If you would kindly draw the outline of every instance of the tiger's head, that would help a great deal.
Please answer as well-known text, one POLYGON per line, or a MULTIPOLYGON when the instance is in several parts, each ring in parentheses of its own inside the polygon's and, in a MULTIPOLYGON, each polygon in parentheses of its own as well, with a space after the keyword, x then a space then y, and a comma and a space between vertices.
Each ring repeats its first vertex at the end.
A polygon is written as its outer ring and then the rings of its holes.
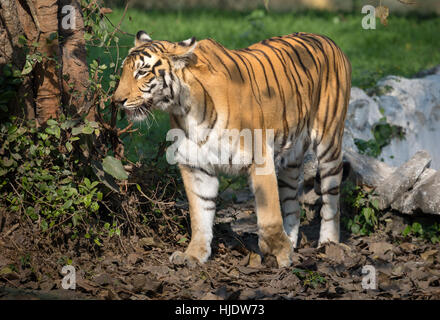
POLYGON ((166 41, 157 41, 153 40, 143 31, 139 31, 136 36, 135 45, 129 52, 123 63, 122 74, 117 88, 113 96, 113 101, 121 105, 124 109, 128 117, 133 120, 141 120, 147 117, 153 108, 177 114, 181 114, 185 112, 186 106, 182 102, 185 95, 185 84, 181 81, 179 76, 182 69, 196 63, 196 57, 193 53, 197 43, 194 37, 177 43, 166 41))

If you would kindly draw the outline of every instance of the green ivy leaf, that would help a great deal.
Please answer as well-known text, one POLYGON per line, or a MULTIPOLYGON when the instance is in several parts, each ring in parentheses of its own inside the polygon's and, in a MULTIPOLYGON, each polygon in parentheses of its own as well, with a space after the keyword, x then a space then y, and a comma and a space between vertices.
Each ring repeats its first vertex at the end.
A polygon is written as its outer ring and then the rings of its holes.
POLYGON ((83 126, 78 126, 80 127, 76 127, 72 128, 72 135, 75 136, 81 133, 82 133, 83 129, 83 126))
POLYGON ((9 167, 13 165, 14 164, 14 160, 12 159, 4 158, 2 161, 3 166, 5 167, 9 167))
POLYGON ((47 122, 47 123, 49 126, 53 126, 58 125, 58 122, 57 121, 53 119, 49 119, 47 122))
POLYGON ((115 178, 119 180, 124 180, 128 179, 128 175, 123 166, 120 160, 115 158, 111 156, 106 156, 103 160, 102 164, 103 166, 104 171, 111 175, 115 178))
POLYGON ((62 207, 65 211, 66 210, 72 206, 73 202, 72 200, 67 200, 69 201, 66 201, 62 207))
POLYGON ((73 149, 73 147, 71 143, 70 142, 66 142, 66 145, 65 145, 68 152, 71 152, 73 149))
POLYGON ((21 72, 22 75, 26 75, 32 72, 33 68, 33 65, 31 61, 27 60, 23 69, 21 72))
POLYGON ((46 220, 42 220, 41 222, 41 226, 40 224, 42 231, 46 231, 48 229, 48 225, 46 220))
POLYGON ((84 126, 82 129, 82 133, 85 134, 91 134, 95 131, 94 130, 92 127, 88 126, 84 126))

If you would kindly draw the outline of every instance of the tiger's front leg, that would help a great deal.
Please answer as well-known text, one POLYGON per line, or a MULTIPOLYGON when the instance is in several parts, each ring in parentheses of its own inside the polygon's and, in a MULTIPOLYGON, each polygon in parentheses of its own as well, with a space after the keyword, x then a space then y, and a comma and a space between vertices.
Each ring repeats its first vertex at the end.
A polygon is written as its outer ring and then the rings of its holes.
POLYGON ((271 254, 276 257, 279 267, 287 267, 291 265, 293 249, 292 244, 284 229, 278 191, 276 174, 273 165, 273 160, 266 160, 273 169, 270 174, 259 174, 256 165, 251 166, 250 176, 255 197, 257 218, 259 233, 259 245, 260 249, 263 254, 271 254))
POLYGON ((214 175, 202 169, 194 168, 183 165, 179 165, 186 193, 189 203, 189 207, 192 233, 190 242, 185 252, 175 251, 170 258, 171 262, 177 264, 185 264, 191 267, 196 261, 203 263, 207 261, 211 253, 211 243, 213 236, 213 223, 216 207, 216 200, 219 185, 218 178, 214 175))

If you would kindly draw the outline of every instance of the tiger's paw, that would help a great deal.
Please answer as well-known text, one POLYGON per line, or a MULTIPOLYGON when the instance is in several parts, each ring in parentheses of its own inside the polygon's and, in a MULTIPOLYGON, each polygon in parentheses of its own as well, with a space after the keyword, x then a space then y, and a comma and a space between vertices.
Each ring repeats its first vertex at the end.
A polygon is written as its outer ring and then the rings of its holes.
POLYGON ((339 243, 340 237, 340 228, 339 219, 333 219, 335 220, 330 220, 328 221, 322 220, 321 223, 320 235, 318 244, 318 248, 323 246, 327 243, 333 242, 334 243, 339 243))
POLYGON ((276 258, 278 265, 279 268, 289 267, 292 263, 292 250, 290 247, 289 249, 285 250, 277 255, 276 254, 276 258))
POLYGON ((275 256, 277 263, 279 268, 289 267, 292 263, 292 259, 293 249, 292 244, 290 240, 285 233, 283 233, 275 239, 275 236, 268 239, 260 238, 259 243, 260 248, 263 254, 267 255, 269 254, 275 256))
POLYGON ((201 264, 201 263, 196 257, 192 256, 180 251, 176 251, 169 257, 170 262, 174 264, 175 265, 181 266, 185 266, 191 269, 201 264))

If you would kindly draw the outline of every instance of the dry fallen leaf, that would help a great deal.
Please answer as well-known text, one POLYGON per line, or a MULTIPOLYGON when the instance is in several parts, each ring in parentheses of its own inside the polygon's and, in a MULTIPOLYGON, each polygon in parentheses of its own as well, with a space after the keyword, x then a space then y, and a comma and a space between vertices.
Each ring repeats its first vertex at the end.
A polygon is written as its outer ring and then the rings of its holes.
POLYGON ((104 7, 102 8, 100 8, 100 13, 105 15, 106 14, 112 13, 112 9, 104 7))
POLYGON ((249 256, 249 260, 248 267, 255 268, 260 268, 262 267, 261 262, 261 256, 258 254, 254 252, 250 252, 249 256))
POLYGON ((376 17, 380 18, 381 23, 385 26, 387 26, 388 22, 387 23, 387 18, 389 15, 389 8, 385 6, 379 6, 375 8, 375 13, 376 17))
POLYGON ((417 246, 415 244, 409 243, 402 243, 400 246, 400 248, 406 252, 411 252, 417 249, 417 246))
POLYGON ((424 252, 420 255, 422 259, 426 261, 433 262, 434 257, 438 252, 438 250, 429 250, 424 252))

